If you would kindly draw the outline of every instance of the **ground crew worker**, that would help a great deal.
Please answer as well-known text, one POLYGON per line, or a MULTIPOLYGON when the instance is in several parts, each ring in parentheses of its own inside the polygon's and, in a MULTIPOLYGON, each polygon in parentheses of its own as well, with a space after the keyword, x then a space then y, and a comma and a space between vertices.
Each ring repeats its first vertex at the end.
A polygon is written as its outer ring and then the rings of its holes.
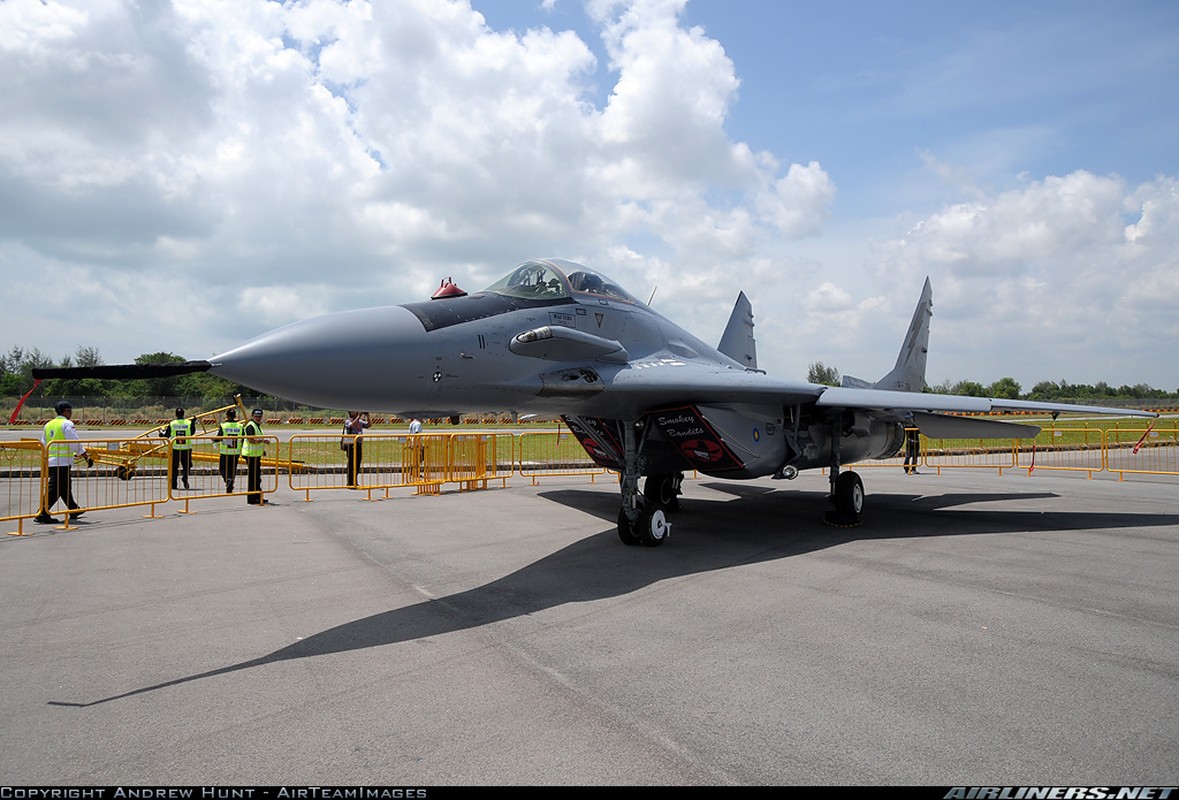
MULTIPOLYGON (((47 492, 44 503, 33 521, 43 524, 51 524, 58 521, 49 513, 59 498, 64 500, 70 512, 67 516, 80 517, 84 512, 71 513, 79 507, 72 496, 70 471, 75 455, 86 455, 85 448, 77 442, 79 438, 72 420, 72 405, 64 400, 57 403, 55 407, 56 417, 45 425, 41 441, 47 446, 48 464, 47 492)), ((93 461, 87 457, 88 466, 93 466, 93 461)))
POLYGON ((261 424, 264 410, 255 407, 251 414, 251 419, 245 424, 243 434, 245 438, 242 447, 242 455, 246 461, 247 473, 247 503, 257 505, 266 504, 261 492, 261 460, 264 453, 264 440, 261 436, 262 432, 261 424))
POLYGON ((905 448, 905 455, 903 465, 906 474, 918 474, 918 465, 920 458, 920 431, 914 426, 911 416, 906 422, 905 435, 906 435, 905 448))
MULTIPOLYGON (((413 476, 415 480, 422 480, 425 476, 425 460, 426 456, 424 446, 421 440, 415 438, 411 440, 410 446, 412 451, 416 453, 416 474, 413 476)), ((417 418, 413 418, 409 425, 408 431, 411 436, 416 436, 422 433, 423 427, 421 420, 417 418)))
POLYGON ((358 488, 358 478, 362 457, 362 434, 370 425, 368 412, 350 411, 344 425, 344 441, 347 458, 347 485, 351 488, 358 488))
POLYGON ((171 489, 175 491, 178 472, 182 474, 184 488, 189 490, 189 477, 192 460, 192 445, 190 437, 195 434, 197 421, 195 416, 188 419, 184 418, 184 409, 179 407, 174 410, 176 418, 162 431, 163 435, 172 439, 171 474, 171 489))
POLYGON ((243 425, 236 418, 236 412, 233 408, 226 411, 226 418, 218 427, 219 473, 225 482, 227 493, 233 493, 238 460, 242 450, 243 425))

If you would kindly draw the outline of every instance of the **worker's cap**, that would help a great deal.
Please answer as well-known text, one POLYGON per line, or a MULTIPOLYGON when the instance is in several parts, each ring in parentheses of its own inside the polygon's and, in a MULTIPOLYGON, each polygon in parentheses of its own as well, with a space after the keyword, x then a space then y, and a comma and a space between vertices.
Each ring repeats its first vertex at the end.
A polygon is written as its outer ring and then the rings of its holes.
POLYGON ((234 409, 230 409, 226 411, 226 415, 227 419, 235 419, 236 413, 234 409))
POLYGON ((72 404, 67 401, 63 400, 58 402, 55 406, 55 413, 60 414, 67 410, 72 410, 72 404))
POLYGON ((175 413, 177 417, 182 417, 184 414, 184 410, 182 407, 178 407, 175 409, 175 413))
POLYGON ((263 409, 259 408, 255 408, 252 412, 252 416, 259 417, 264 415, 263 409))

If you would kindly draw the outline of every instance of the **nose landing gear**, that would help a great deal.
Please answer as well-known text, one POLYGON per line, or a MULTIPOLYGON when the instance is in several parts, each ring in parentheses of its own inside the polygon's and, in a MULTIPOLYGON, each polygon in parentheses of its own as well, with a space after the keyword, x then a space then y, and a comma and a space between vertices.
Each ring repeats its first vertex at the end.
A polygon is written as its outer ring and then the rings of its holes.
POLYGON ((671 526, 662 507, 639 496, 639 509, 637 517, 632 521, 628 519, 625 508, 620 510, 618 520, 618 531, 620 539, 625 545, 632 546, 640 544, 653 547, 663 544, 670 534, 671 526))

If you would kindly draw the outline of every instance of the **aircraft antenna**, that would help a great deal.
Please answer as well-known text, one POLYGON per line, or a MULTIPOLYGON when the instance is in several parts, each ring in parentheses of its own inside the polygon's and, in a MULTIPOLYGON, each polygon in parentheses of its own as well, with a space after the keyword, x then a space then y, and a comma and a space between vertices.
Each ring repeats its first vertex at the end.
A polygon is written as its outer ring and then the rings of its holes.
POLYGON ((651 305, 656 292, 658 287, 657 288, 657 284, 653 289, 647 303, 648 307, 651 305))

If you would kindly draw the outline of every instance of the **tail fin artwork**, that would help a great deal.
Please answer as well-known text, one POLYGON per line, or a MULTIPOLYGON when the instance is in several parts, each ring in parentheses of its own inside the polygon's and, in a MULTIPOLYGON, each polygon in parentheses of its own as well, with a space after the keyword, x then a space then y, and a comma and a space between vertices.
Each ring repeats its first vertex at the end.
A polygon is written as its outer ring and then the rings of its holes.
POLYGON ((753 334, 754 323, 751 303, 742 291, 737 299, 717 349, 721 353, 736 361, 748 369, 757 369, 756 344, 753 334))

